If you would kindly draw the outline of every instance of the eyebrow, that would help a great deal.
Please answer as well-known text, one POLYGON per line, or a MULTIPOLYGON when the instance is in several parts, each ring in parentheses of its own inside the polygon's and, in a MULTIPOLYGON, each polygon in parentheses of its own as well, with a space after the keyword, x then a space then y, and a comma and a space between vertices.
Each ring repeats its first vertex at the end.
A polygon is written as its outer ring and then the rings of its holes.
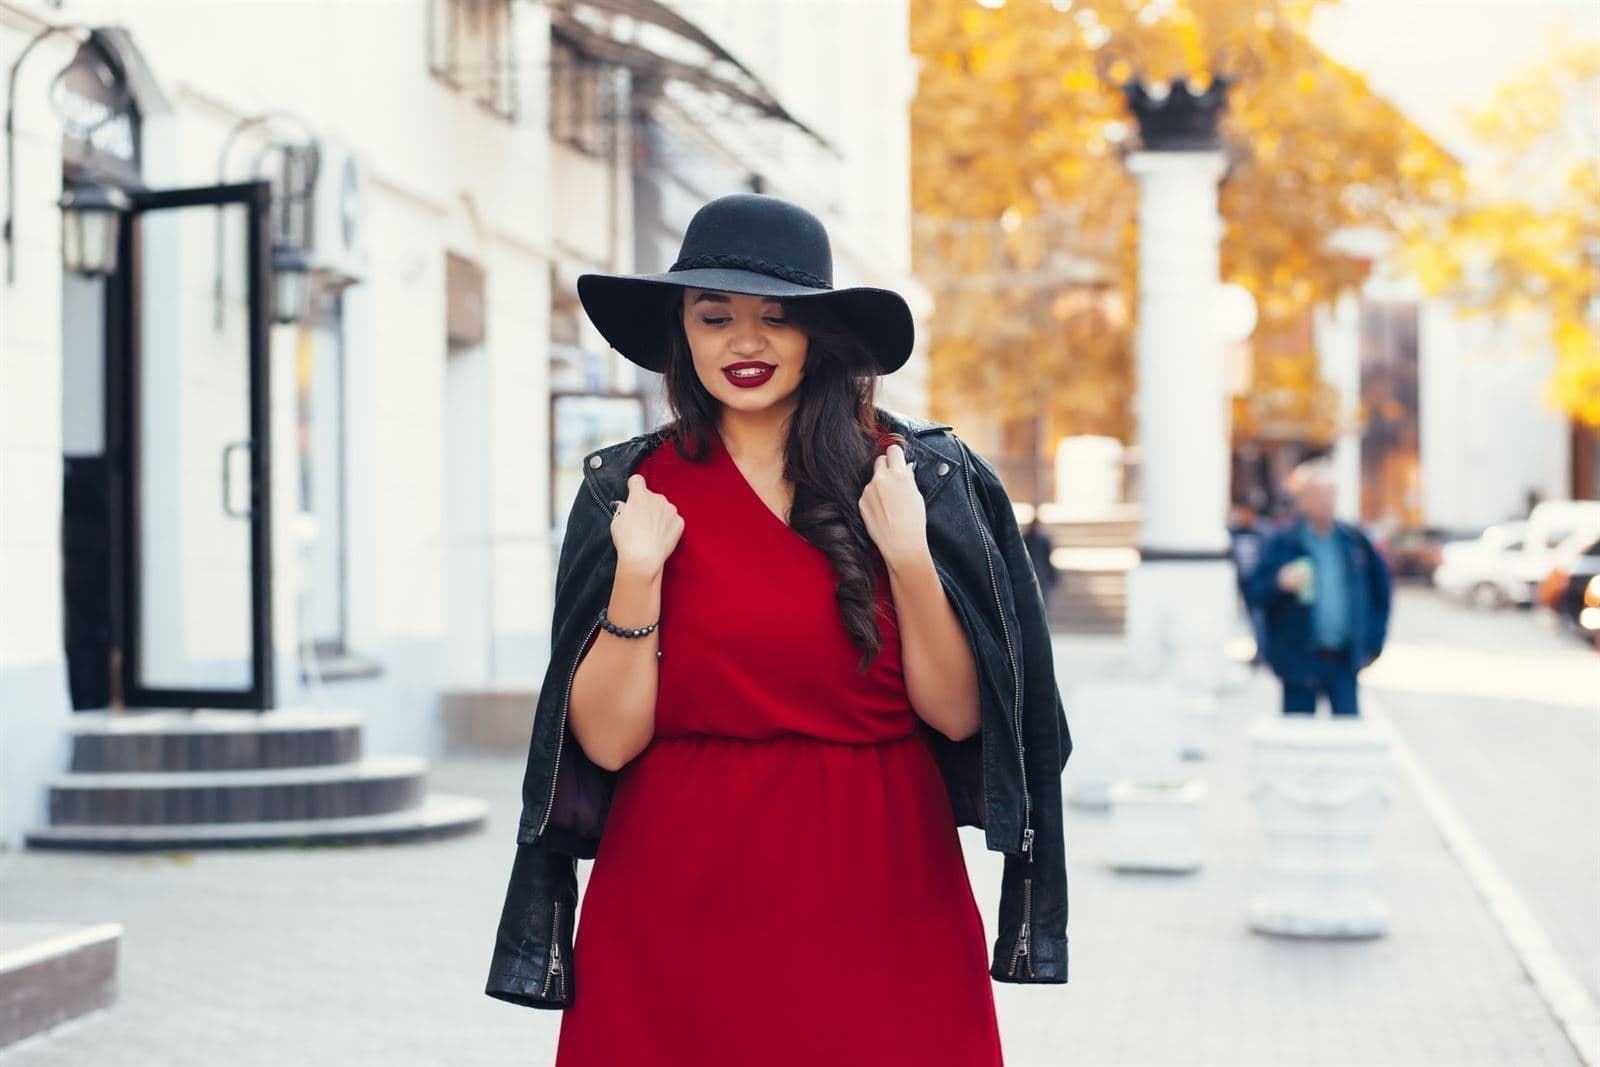
MULTIPOLYGON (((697 305, 701 302, 709 302, 726 304, 730 302, 727 295, 719 292, 703 291, 697 295, 691 303, 691 307, 697 305)), ((782 301, 777 298, 766 298, 763 304, 777 304, 782 306, 782 301)))

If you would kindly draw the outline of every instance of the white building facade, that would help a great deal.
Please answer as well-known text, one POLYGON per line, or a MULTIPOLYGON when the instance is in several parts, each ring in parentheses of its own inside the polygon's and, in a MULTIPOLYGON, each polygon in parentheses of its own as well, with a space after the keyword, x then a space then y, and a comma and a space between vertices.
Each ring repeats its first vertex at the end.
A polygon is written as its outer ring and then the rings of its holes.
POLYGON ((1470 533, 1497 522, 1526 516, 1532 499, 1565 499, 1572 483, 1570 423, 1545 395, 1555 362, 1545 333, 1528 321, 1507 323, 1480 316, 1463 316, 1449 300, 1428 297, 1413 280, 1380 269, 1361 288, 1318 316, 1315 336, 1323 375, 1338 390, 1344 411, 1366 415, 1353 420, 1332 451, 1339 478, 1339 514, 1348 520, 1421 526, 1453 533, 1470 533), (1397 363, 1411 384, 1410 410, 1385 418, 1385 371, 1397 363), (1384 449, 1404 457, 1404 489, 1391 485, 1391 500, 1374 499, 1373 491, 1385 481, 1384 449), (1399 440, 1386 440, 1385 423, 1400 427, 1399 440))
MULTIPOLYGON (((665 269, 690 213, 712 195, 751 187, 795 198, 825 217, 835 241, 836 284, 883 284, 926 304, 910 279, 908 102, 914 84, 904 3, 836 6, 838 18, 816 19, 805 5, 429 0, 218 5, 198 0, 2 2, 0 60, 17 67, 12 281, 0 291, 0 847, 48 821, 46 782, 67 767, 74 714, 113 708, 309 708, 359 712, 370 751, 432 756, 441 749, 440 693, 533 688, 546 667, 553 558, 582 451, 663 418, 658 386, 603 346, 577 308, 570 286, 579 272, 665 269), (63 266, 62 191, 89 179, 129 198, 113 274, 84 278, 63 266), (314 270, 305 315, 275 322, 273 254, 281 231, 300 234, 314 270), (686 41, 714 55, 740 100, 660 62, 686 41), (316 150, 316 184, 298 199, 309 150, 316 150)), ((882 393, 890 407, 922 411, 926 360, 921 354, 882 393)))

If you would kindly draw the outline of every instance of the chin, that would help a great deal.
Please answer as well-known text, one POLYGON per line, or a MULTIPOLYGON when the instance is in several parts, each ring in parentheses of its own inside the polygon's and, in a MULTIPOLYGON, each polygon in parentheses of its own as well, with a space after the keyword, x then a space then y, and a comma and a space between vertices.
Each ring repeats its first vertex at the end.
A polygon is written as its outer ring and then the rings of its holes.
POLYGON ((746 412, 758 412, 790 404, 797 400, 797 389, 793 388, 782 392, 768 389, 750 390, 741 390, 728 385, 721 389, 711 391, 714 398, 725 408, 746 412))

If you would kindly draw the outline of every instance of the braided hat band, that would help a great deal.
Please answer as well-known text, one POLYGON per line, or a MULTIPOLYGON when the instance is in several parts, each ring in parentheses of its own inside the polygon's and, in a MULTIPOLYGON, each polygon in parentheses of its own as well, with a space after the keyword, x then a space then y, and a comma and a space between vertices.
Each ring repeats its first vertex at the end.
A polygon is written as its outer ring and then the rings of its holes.
POLYGON ((816 275, 798 268, 755 257, 730 254, 704 254, 679 259, 669 269, 669 273, 697 269, 717 268, 743 270, 770 275, 795 284, 826 290, 833 288, 828 281, 816 275))

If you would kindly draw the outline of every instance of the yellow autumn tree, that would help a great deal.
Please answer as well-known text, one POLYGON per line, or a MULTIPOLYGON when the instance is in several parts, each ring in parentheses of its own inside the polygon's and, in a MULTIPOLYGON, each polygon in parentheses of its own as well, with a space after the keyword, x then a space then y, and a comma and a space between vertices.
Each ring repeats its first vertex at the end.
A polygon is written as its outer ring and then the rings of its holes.
POLYGON ((1413 267, 1432 291, 1458 295, 1468 310, 1510 317, 1533 314, 1546 323, 1557 364, 1550 385, 1551 402, 1579 422, 1600 429, 1600 40, 1585 40, 1566 28, 1554 29, 1543 56, 1496 91, 1487 107, 1471 118, 1470 128, 1481 147, 1482 161, 1472 169, 1468 190, 1442 216, 1422 217, 1407 233, 1413 267))
MULTIPOLYGON (((1455 163, 1399 111, 1369 90, 1363 78, 1320 53, 1306 37, 1314 0, 913 0, 912 46, 922 65, 912 113, 915 267, 936 297, 930 342, 935 410, 985 411, 1001 419, 1048 416, 1052 433, 1101 433, 1131 438, 1136 264, 1136 189, 1121 160, 1137 131, 1115 82, 1136 74, 1147 81, 1234 75, 1223 129, 1232 164, 1221 190, 1223 277, 1251 289, 1260 310, 1259 337, 1298 336, 1309 309, 1359 283, 1365 265, 1335 250, 1329 238, 1346 227, 1397 229, 1458 192, 1455 163)), ((1272 419, 1307 413, 1306 434, 1333 433, 1334 405, 1308 346, 1269 345, 1274 358, 1256 361, 1257 390, 1272 403, 1243 406, 1240 419, 1264 409, 1272 419)))

